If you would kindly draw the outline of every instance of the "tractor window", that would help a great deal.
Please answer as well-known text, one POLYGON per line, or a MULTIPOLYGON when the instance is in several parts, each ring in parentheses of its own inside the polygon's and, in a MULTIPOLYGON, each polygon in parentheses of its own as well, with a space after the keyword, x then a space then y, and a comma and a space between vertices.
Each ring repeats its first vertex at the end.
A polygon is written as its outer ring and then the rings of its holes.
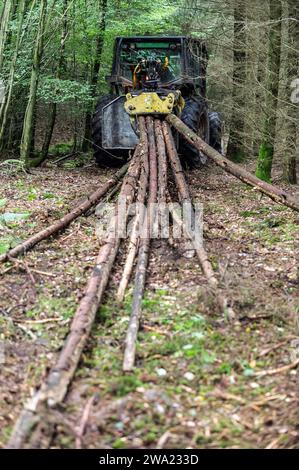
POLYGON ((134 82, 137 73, 141 74, 143 71, 145 79, 148 79, 147 75, 150 74, 150 68, 151 64, 155 64, 159 80, 162 83, 166 83, 174 80, 180 77, 181 73, 181 48, 180 44, 163 42, 157 43, 138 42, 134 43, 125 43, 122 47, 120 61, 120 75, 134 82))
POLYGON ((187 67, 189 76, 195 79, 205 76, 205 52, 202 48, 202 44, 195 41, 189 41, 188 46, 187 55, 188 53, 188 62, 187 67))
POLYGON ((200 59, 193 53, 190 54, 190 55, 188 71, 188 75, 192 78, 195 78, 199 76, 200 74, 200 66, 199 61, 200 59))

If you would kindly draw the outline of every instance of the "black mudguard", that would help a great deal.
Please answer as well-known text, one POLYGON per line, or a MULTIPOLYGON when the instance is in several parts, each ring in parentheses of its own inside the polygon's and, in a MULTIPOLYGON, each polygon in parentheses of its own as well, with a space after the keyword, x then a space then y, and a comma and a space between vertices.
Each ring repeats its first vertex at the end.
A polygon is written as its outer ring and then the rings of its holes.
POLYGON ((138 143, 139 139, 134 130, 131 124, 130 118, 124 108, 125 96, 120 96, 116 98, 103 108, 102 133, 102 145, 104 149, 134 149, 138 143))

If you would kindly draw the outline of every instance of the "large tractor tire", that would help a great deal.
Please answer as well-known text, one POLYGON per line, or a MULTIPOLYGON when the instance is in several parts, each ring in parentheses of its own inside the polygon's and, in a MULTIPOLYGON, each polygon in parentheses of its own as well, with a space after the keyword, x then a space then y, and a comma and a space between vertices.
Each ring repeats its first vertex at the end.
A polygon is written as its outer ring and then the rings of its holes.
MULTIPOLYGON (((209 142, 209 121, 207 107, 205 100, 204 100, 199 97, 194 96, 192 97, 185 98, 185 106, 181 115, 181 120, 206 142, 209 142)), ((179 152, 181 156, 182 163, 189 168, 198 168, 205 164, 207 160, 207 157, 192 146, 181 136, 179 146, 179 152)))
POLYGON ((210 146, 212 147, 220 153, 223 153, 222 144, 223 124, 221 116, 218 112, 209 112, 209 116, 210 136, 210 146))
POLYGON ((94 152, 95 159, 97 163, 101 166, 106 167, 116 167, 120 166, 126 162, 128 158, 128 150, 122 150, 114 149, 108 150, 104 149, 102 145, 102 130, 103 108, 117 97, 114 95, 105 95, 100 98, 96 106, 92 121, 92 137, 94 152))

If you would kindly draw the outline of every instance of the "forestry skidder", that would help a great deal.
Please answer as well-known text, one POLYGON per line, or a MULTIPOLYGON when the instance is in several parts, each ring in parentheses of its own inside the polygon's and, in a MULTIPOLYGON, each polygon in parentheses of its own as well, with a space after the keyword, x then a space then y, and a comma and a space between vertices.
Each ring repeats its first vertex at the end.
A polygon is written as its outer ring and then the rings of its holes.
MULTIPOLYGON (((135 148, 139 140, 139 132, 137 124, 137 117, 141 115, 152 115, 161 116, 173 113, 180 117, 183 122, 206 142, 217 150, 221 152, 221 123, 218 113, 209 113, 206 98, 206 72, 208 57, 205 44, 201 40, 179 37, 144 37, 116 38, 112 71, 112 75, 107 78, 111 88, 110 94, 102 97, 97 105, 92 124, 92 134, 96 161, 102 166, 118 166, 127 160, 130 150, 135 148)), ((206 162, 206 157, 183 139, 175 135, 176 145, 183 162, 189 166, 198 166, 206 162)))
MULTIPOLYGON (((95 264, 75 313, 64 344, 41 386, 25 405, 15 425, 8 444, 7 448, 41 448, 50 447, 53 435, 57 434, 56 424, 57 414, 65 400, 83 353, 86 348, 116 260, 120 252, 127 253, 116 295, 119 305, 123 302, 126 291, 135 271, 131 313, 124 344, 123 373, 131 372, 135 366, 142 367, 143 356, 138 356, 137 342, 139 327, 142 320, 142 302, 146 286, 147 269, 150 263, 150 253, 156 227, 162 229, 166 226, 175 225, 181 229, 181 239, 195 254, 201 266, 209 292, 214 295, 215 307, 227 319, 235 319, 232 301, 227 296, 218 275, 215 271, 195 224, 195 211, 192 201, 192 196, 177 151, 178 146, 184 159, 188 158, 191 164, 200 162, 201 152, 226 171, 260 192, 269 196, 276 202, 299 211, 299 200, 281 189, 260 180, 222 155, 201 137, 209 138, 209 122, 205 97, 205 82, 206 50, 200 42, 192 43, 199 61, 192 61, 191 46, 185 38, 149 39, 117 39, 114 66, 115 74, 109 79, 117 95, 106 97, 99 103, 94 119, 97 161, 102 164, 116 165, 123 156, 124 151, 135 147, 132 158, 104 184, 60 219, 30 237, 0 256, 0 264, 25 253, 43 240, 63 230, 74 220, 91 209, 105 197, 110 199, 118 190, 119 181, 123 179, 106 234, 101 241, 95 264), (123 239, 122 230, 118 230, 120 210, 125 201, 125 208, 122 212, 121 226, 126 227, 132 222, 128 240, 123 239), (189 209, 187 217, 180 217, 186 204, 189 209), (178 134, 186 139, 186 145, 178 139, 178 134), (192 65, 193 75, 187 72, 192 65), (176 200, 181 203, 178 212, 176 200), (169 175, 173 182, 169 187, 169 175), (135 213, 130 209, 136 206, 135 213)), ((168 238, 170 233, 160 230, 161 238, 168 238)), ((298 367, 298 361, 294 361, 287 369, 298 367)), ((210 121, 217 121, 213 113, 210 121)), ((2 272, 10 271, 11 267, 2 272)))

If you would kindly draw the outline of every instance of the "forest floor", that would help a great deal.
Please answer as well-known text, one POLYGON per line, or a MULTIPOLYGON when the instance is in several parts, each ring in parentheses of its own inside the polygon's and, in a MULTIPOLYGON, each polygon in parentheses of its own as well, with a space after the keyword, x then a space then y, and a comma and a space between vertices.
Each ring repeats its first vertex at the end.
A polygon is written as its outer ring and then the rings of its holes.
MULTIPOLYGON (((122 357, 125 334, 129 319, 131 295, 130 290, 121 309, 113 300, 120 279, 122 256, 114 269, 105 303, 98 313, 96 323, 64 405, 57 413, 57 427, 52 447, 59 448, 75 447, 77 429, 90 398, 94 397, 82 443, 84 448, 299 448, 299 421, 298 368, 259 376, 260 372, 283 367, 295 361, 299 355, 299 217, 297 213, 278 205, 211 165, 203 169, 186 173, 194 199, 204 204, 204 234, 207 251, 214 266, 219 272, 228 297, 233 300, 236 319, 230 320, 217 312, 196 258, 186 259, 178 248, 162 240, 153 242, 138 347, 137 367, 131 375, 122 374, 122 357)), ((14 265, 7 263, 1 267, 0 292, 0 341, 2 345, 2 363, 0 373, 0 446, 4 447, 23 405, 41 383, 62 345, 77 304, 81 297, 98 250, 98 241, 95 233, 96 217, 92 215, 78 220, 60 236, 42 243, 14 265)), ((60 168, 49 166, 33 170, 31 174, 1 175, 0 202, 0 248, 2 252, 11 245, 42 228, 66 212, 109 177, 111 171, 103 171, 90 163, 80 168, 73 168, 69 162, 60 168)), ((299 195, 299 187, 294 187, 291 191, 299 195)))

